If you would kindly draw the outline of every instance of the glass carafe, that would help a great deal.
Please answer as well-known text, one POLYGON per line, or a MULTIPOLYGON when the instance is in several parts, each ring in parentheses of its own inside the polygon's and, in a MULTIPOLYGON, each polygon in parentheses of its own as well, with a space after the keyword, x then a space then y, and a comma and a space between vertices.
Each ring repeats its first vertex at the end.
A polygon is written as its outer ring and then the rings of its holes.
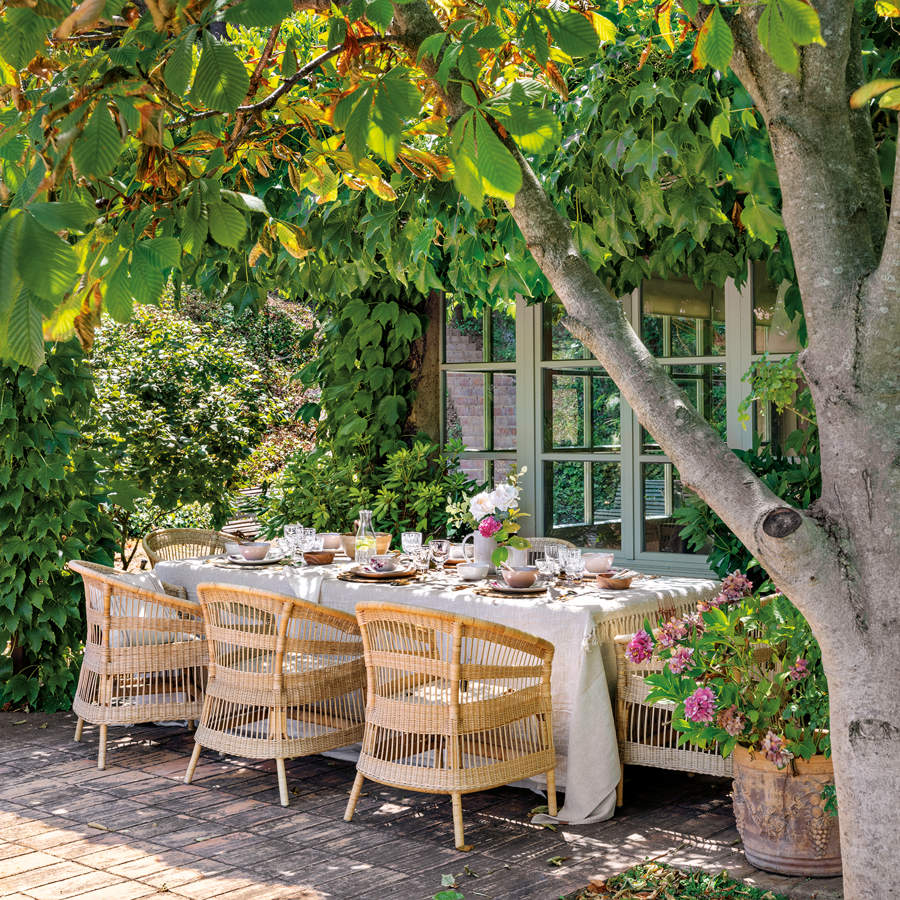
POLYGON ((372 523, 372 510, 359 510, 359 523, 356 535, 355 548, 355 563, 362 565, 368 565, 372 556, 376 554, 376 538, 372 523))

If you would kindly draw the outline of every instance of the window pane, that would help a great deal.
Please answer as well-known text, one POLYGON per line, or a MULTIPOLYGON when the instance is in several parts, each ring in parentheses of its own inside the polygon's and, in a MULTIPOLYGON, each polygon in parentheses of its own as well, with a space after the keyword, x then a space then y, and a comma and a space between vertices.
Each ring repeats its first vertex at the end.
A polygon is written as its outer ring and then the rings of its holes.
POLYGON ((494 374, 492 378, 493 436, 493 450, 516 450, 516 376, 506 374, 494 374))
POLYGON ((651 353, 658 357, 675 357, 725 355, 725 317, 724 290, 711 286, 698 290, 692 282, 685 280, 648 279, 641 288, 641 336, 651 353))
POLYGON ((753 310, 754 323, 753 333, 753 353, 791 353, 800 349, 798 334, 800 317, 790 318, 784 306, 784 298, 790 283, 785 281, 779 287, 769 280, 764 262, 756 261, 753 265, 753 310))
POLYGON ((445 359, 446 363, 484 362, 483 315, 481 311, 474 313, 466 311, 461 304, 448 301, 445 319, 445 359))
POLYGON ((491 484, 494 485, 506 481, 509 475, 517 469, 517 464, 515 459, 495 459, 493 462, 493 471, 491 484))
POLYGON ((592 355, 589 350, 562 325, 561 321, 565 314, 562 304, 557 300, 547 300, 542 303, 542 315, 543 331, 542 340, 544 360, 592 359, 592 355))
POLYGON ((491 359, 495 362, 514 362, 516 358, 516 334, 515 303, 513 302, 504 307, 491 310, 491 359))
POLYGON ((685 553, 694 552, 707 553, 711 546, 693 552, 682 539, 679 533, 682 527, 671 514, 685 504, 685 498, 692 494, 683 486, 678 473, 670 463, 641 465, 642 484, 643 548, 647 552, 685 553))
POLYGON ((621 470, 618 462, 562 462, 545 462, 544 469, 547 510, 544 530, 546 534, 563 537, 585 547, 601 547, 618 550, 621 546, 621 470))
POLYGON ((594 373, 589 370, 545 371, 545 385, 550 386, 545 396, 545 406, 549 413, 544 435, 545 449, 550 450, 574 448, 616 452, 620 449, 620 406, 618 389, 608 376, 594 373))
MULTIPOLYGON (((708 365, 694 365, 672 366, 669 370, 674 381, 685 391, 689 400, 715 429, 723 440, 727 440, 726 403, 726 382, 724 365, 710 364, 708 365)), ((642 428, 642 453, 662 453, 660 447, 646 430, 642 428)))
POLYGON ((484 459, 461 458, 459 462, 459 469, 470 479, 480 484, 486 481, 486 467, 489 461, 484 459))
POLYGON ((769 443, 779 448, 783 455, 794 456, 798 454, 798 440, 799 436, 790 442, 791 446, 788 446, 788 438, 798 431, 805 433, 808 438, 809 423, 800 417, 792 410, 787 408, 778 413, 772 404, 755 401, 753 405, 753 418, 755 427, 760 443, 769 443))
POLYGON ((485 379, 483 373, 473 372, 446 372, 445 377, 445 439, 450 440, 460 440, 466 450, 481 450, 488 449, 485 445, 485 379))

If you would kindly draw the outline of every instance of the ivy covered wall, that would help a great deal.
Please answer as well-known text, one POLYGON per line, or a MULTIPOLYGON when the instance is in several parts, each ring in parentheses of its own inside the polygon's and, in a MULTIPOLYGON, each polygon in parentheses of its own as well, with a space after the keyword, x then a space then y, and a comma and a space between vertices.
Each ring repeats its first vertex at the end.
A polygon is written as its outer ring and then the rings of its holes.
POLYGON ((35 371, 28 368, 0 366, 0 543, 0 703, 26 704, 51 711, 69 706, 78 673, 84 624, 81 580, 64 570, 65 561, 78 557, 112 566, 115 544, 111 523, 98 509, 105 493, 97 478, 98 466, 81 437, 78 422, 86 420, 94 392, 90 370, 76 341, 46 346, 46 362, 35 371))

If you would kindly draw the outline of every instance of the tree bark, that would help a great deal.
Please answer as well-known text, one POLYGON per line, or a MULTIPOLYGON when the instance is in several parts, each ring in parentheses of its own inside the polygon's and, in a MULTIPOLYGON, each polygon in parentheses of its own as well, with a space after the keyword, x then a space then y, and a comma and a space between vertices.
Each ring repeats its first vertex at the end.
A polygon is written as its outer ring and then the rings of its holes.
MULTIPOLYGON (((897 645, 900 626, 895 573, 900 515, 900 368, 896 363, 900 321, 900 171, 895 175, 894 210, 887 221, 868 114, 849 110, 849 95, 861 79, 858 30, 852 0, 817 0, 826 45, 803 48, 797 76, 779 71, 759 44, 755 28, 762 8, 745 7, 731 21, 736 40, 733 67, 761 111, 769 130, 783 196, 783 216, 793 252, 810 340, 801 362, 816 404, 822 454, 823 498, 808 512, 788 508, 734 456, 640 341, 615 300, 575 248, 569 225, 554 207, 526 161, 516 150, 524 184, 510 210, 533 256, 568 311, 567 327, 587 345, 690 487, 717 512, 807 618, 821 646, 831 700, 831 727, 844 863, 845 897, 866 900, 897 896, 895 861, 900 858, 900 655, 897 645)), ((441 28, 425 0, 395 6, 396 24, 412 48, 441 28)), ((459 113, 457 97, 444 95, 451 115, 459 113)))

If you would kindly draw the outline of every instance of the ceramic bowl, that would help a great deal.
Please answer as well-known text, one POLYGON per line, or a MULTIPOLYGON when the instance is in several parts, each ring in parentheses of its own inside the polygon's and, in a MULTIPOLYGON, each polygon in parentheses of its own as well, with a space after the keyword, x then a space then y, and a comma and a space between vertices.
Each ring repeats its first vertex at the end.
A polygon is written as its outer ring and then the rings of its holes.
MULTIPOLYGON (((355 559, 355 547, 356 539, 355 534, 340 534, 340 540, 345 553, 351 559, 355 559)), ((390 548, 391 538, 390 533, 376 532, 376 553, 380 555, 386 554, 390 548)))
POLYGON ((270 542, 249 542, 251 543, 240 544, 238 548, 240 554, 247 560, 261 560, 265 558, 270 548, 270 542))
POLYGON ((592 553, 583 555, 586 571, 594 574, 608 572, 612 566, 613 560, 613 553, 592 553))
POLYGON ((451 542, 450 551, 450 559, 465 559, 464 547, 462 543, 451 542))
POLYGON ((335 551, 341 549, 341 535, 338 533, 321 533, 317 535, 323 539, 323 550, 333 550, 335 551))
POLYGON ((619 571, 610 571, 603 573, 598 573, 596 579, 598 586, 608 589, 617 590, 626 590, 631 584, 635 573, 630 573, 621 570, 619 571))
POLYGON ((537 569, 533 567, 524 566, 526 567, 501 568, 501 573, 504 580, 509 587, 518 588, 524 588, 531 587, 535 582, 537 578, 537 569))
POLYGON ((377 572, 393 572, 397 567, 397 562, 396 558, 390 555, 373 555, 370 560, 370 565, 373 570, 377 572))
POLYGON ((456 570, 462 580, 467 581, 477 581, 486 578, 489 570, 489 566, 485 564, 469 563, 461 563, 456 568, 456 570))
POLYGON ((314 566, 331 564, 334 560, 335 550, 318 550, 316 551, 307 551, 303 553, 304 561, 309 565, 314 566))

